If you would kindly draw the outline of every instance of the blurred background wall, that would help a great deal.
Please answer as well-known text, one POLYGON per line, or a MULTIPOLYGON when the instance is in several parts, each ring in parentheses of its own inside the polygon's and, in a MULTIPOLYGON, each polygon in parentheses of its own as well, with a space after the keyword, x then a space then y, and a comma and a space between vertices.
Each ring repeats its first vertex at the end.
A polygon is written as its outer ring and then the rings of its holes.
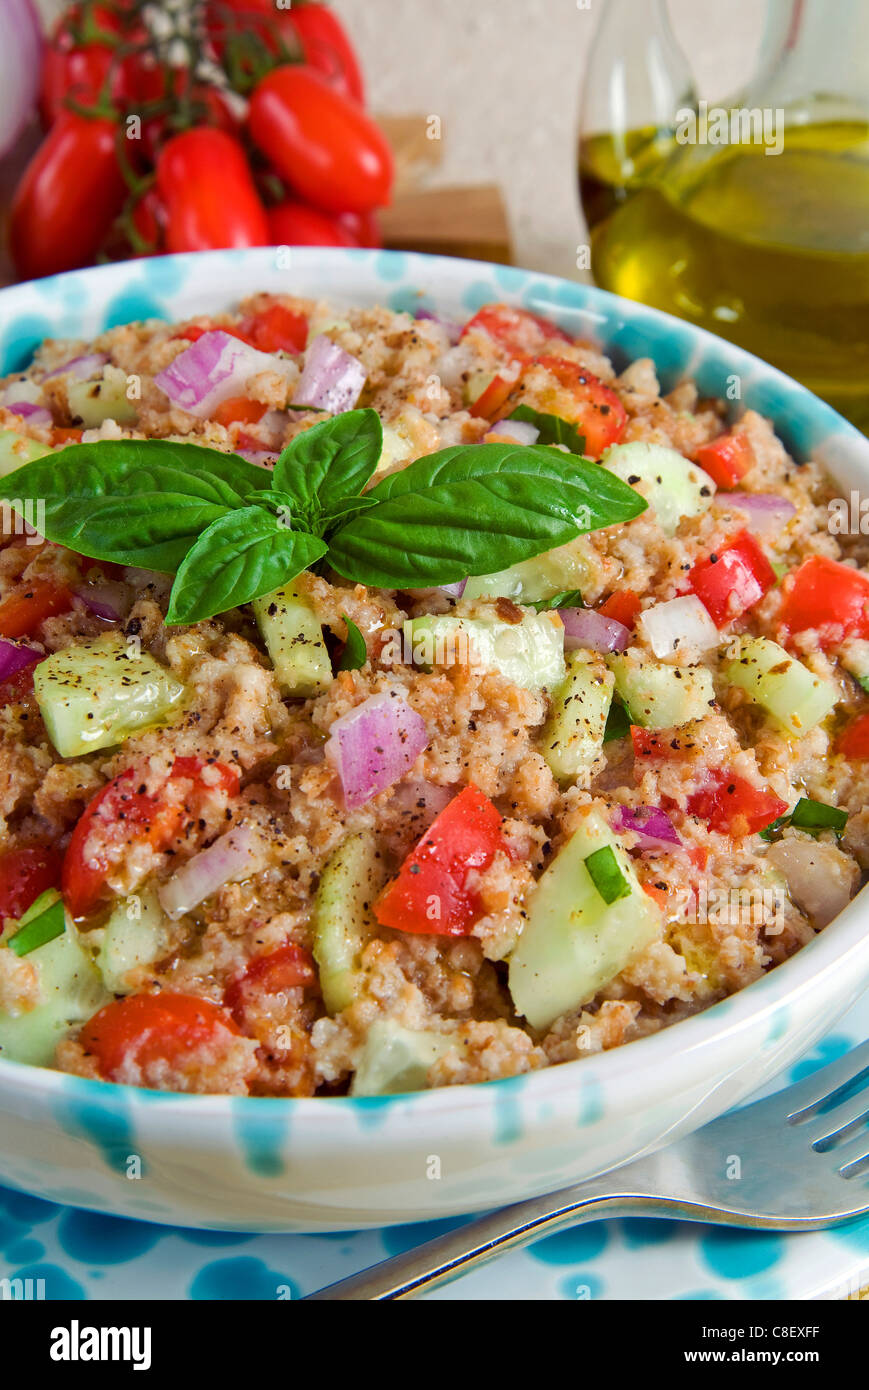
MULTIPOLYGON (((439 115, 442 125, 441 163, 433 179, 444 184, 495 182, 504 190, 513 231, 515 263, 575 277, 576 246, 585 236, 576 196, 575 141, 580 84, 593 34, 606 0, 590 0, 590 8, 580 8, 575 0, 332 0, 360 50, 373 110, 378 113, 439 115)), ((701 95, 713 100, 735 90, 753 66, 764 8, 757 0, 668 0, 674 27, 692 64, 701 95)), ((62 0, 37 0, 48 19, 59 12, 62 0)), ((639 9, 649 0, 634 0, 639 9)))

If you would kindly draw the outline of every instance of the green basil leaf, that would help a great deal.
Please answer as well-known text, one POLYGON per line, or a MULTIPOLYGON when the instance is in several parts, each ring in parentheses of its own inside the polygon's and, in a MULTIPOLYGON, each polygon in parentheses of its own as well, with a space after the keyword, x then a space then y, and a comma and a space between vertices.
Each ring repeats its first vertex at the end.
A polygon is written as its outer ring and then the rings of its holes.
POLYGON ((529 606, 533 607, 538 613, 564 607, 585 607, 580 590, 572 591, 563 591, 549 598, 532 602, 529 606))
POLYGON ((338 665, 339 670, 352 670, 361 669, 367 662, 367 649, 364 637, 358 627, 346 614, 341 614, 348 628, 348 635, 344 650, 338 665))
POLYGON ((342 524, 349 517, 376 505, 376 499, 369 494, 364 494, 357 497, 348 497, 335 502, 330 507, 322 516, 321 520, 325 532, 337 524, 342 524))
POLYGON ((603 742, 605 743, 627 737, 630 732, 630 719, 624 705, 615 697, 611 704, 607 717, 603 742))
POLYGON ((0 481, 0 495, 11 505, 29 502, 40 505, 40 529, 49 540, 64 544, 90 557, 174 573, 197 538, 212 523, 243 504, 244 495, 270 488, 271 473, 236 456, 196 445, 159 440, 123 440, 74 445, 22 466, 0 481))
POLYGON ((261 507, 253 506, 231 512, 214 522, 198 539, 179 568, 172 590, 166 621, 170 624, 193 623, 226 611, 268 593, 288 582, 326 553, 326 545, 316 537, 289 529, 261 507))
POLYGON ((554 414, 537 411, 526 405, 520 405, 511 412, 510 419, 529 422, 539 429, 538 445, 564 445, 574 454, 581 455, 585 454, 585 439, 579 432, 575 425, 554 414))
POLYGON ((323 421, 297 435, 278 458, 274 470, 274 488, 292 496, 300 507, 308 509, 315 503, 321 512, 327 512, 333 504, 360 493, 377 467, 383 448, 382 427, 379 415, 373 409, 357 409, 323 421))
POLYGON ((473 446, 455 446, 424 457, 382 480, 366 494, 377 504, 349 518, 330 539, 329 562, 338 573, 357 582, 387 588, 420 587, 454 582, 470 575, 491 574, 573 540, 577 534, 629 520, 644 511, 647 503, 630 487, 598 465, 542 447, 492 443, 473 446))

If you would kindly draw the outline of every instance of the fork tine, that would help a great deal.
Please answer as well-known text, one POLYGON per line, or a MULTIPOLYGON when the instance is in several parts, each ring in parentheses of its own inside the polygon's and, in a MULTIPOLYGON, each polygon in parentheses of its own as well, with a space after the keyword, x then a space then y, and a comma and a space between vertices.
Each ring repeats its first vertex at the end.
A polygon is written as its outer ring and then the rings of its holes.
POLYGON ((833 1150, 828 1156, 833 1162, 836 1169, 840 1172, 869 1157, 869 1133, 864 1132, 854 1138, 847 1143, 833 1150))
POLYGON ((812 1117, 819 1106, 825 1102, 835 1102, 836 1093, 865 1076, 865 1081, 869 1084, 869 1040, 840 1058, 815 1072, 803 1080, 788 1088, 786 1095, 789 1108, 787 1117, 790 1123, 799 1124, 812 1117))
POLYGON ((847 1131, 862 1123, 869 1126, 869 1092, 862 1090, 847 1101, 826 1109, 809 1120, 809 1135, 813 1148, 820 1152, 836 1147, 838 1136, 847 1136, 847 1131))

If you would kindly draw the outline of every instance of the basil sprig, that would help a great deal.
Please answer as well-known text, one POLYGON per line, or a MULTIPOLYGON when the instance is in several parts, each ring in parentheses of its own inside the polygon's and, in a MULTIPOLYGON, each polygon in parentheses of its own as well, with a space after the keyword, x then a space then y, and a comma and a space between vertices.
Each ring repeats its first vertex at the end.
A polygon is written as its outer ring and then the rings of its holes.
POLYGON ((45 537, 93 558, 176 574, 166 621, 175 624, 196 622, 265 595, 321 560, 347 580, 386 588, 429 587, 496 572, 572 540, 577 534, 630 520, 644 510, 647 502, 614 474, 582 458, 540 445, 491 444, 454 446, 422 458, 365 491, 382 455, 382 426, 374 409, 347 411, 295 436, 270 472, 241 458, 197 445, 159 440, 100 441, 72 446, 25 465, 2 480, 0 498, 15 508, 41 504, 45 537))

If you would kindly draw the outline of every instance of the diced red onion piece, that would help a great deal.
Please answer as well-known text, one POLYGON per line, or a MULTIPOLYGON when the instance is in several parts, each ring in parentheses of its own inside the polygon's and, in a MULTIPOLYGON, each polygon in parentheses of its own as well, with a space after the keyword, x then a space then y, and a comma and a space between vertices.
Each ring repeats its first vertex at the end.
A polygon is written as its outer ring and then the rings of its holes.
POLYGON ((584 648, 603 653, 624 651, 631 642, 631 632, 626 626, 592 609, 582 608, 557 609, 565 628, 565 650, 584 648))
POLYGON ((120 583, 106 581, 98 584, 84 584, 74 588, 73 592, 94 615, 108 621, 118 621, 130 606, 130 597, 126 586, 120 583))
POLYGON ((296 387, 292 404, 308 406, 335 414, 351 410, 355 406, 366 380, 366 370, 360 361, 321 334, 315 337, 306 350, 305 365, 296 387))
POLYGON ((346 809, 356 809, 404 776, 429 743, 425 721, 401 696, 385 693, 372 696, 333 722, 325 752, 341 779, 346 809))
POLYGON ((6 409, 18 415, 32 425, 40 427, 51 427, 53 423, 53 418, 50 412, 46 407, 25 401, 13 401, 5 404, 6 409))
POLYGON ((85 354, 73 358, 46 374, 46 381, 66 374, 75 381, 85 381, 99 374, 102 369, 110 360, 106 354, 85 354))
POLYGON ((638 621, 656 657, 665 658, 690 652, 701 653, 716 647, 721 643, 721 636, 704 605, 696 595, 686 595, 651 606, 639 615, 638 621))
POLYGON ((174 873, 170 879, 158 888, 158 897, 163 909, 170 918, 175 919, 189 912, 220 889, 226 883, 244 878, 255 872, 259 864, 254 834, 249 826, 239 825, 228 831, 206 849, 201 851, 174 873))
POLYGON ((261 352, 221 330, 210 330, 178 355, 170 365, 155 376, 154 381, 174 405, 199 418, 208 418, 224 400, 244 394, 250 378, 264 372, 276 372, 285 376, 294 369, 292 364, 272 355, 261 352))
POLYGON ((0 681, 6 680, 27 666, 42 659, 42 653, 30 647, 5 639, 0 639, 0 681))
POLYGON ((483 442, 490 442, 495 439, 509 439, 520 445, 529 446, 535 444, 540 433, 538 428, 528 421, 504 419, 495 423, 484 437, 483 442))
POLYGON ((457 600, 461 598, 469 581, 466 579, 450 584, 438 586, 439 592, 450 598, 457 600))
POLYGON ((0 157, 4 156, 14 145, 29 118, 35 105, 39 87, 39 76, 42 63, 42 38, 39 16, 32 0, 3 0, 0 10, 0 88, 2 92, 0 103, 0 157))
POLYGON ((727 493, 718 492, 715 499, 716 506, 731 506, 745 512, 749 519, 751 529, 761 534, 776 534, 796 512, 796 507, 789 499, 774 494, 750 493, 739 492, 727 493))
POLYGON ((613 828, 618 832, 630 831, 638 835, 638 847, 642 850, 670 850, 674 846, 681 846, 681 841, 668 815, 661 808, 650 806, 631 807, 619 806, 612 819, 613 828))
POLYGON ((428 320, 436 323, 446 331, 450 344, 455 345, 460 341, 462 326, 459 322, 422 308, 416 312, 415 318, 419 320, 428 320))
POLYGON ((266 467, 276 459, 277 455, 277 450, 266 450, 238 449, 234 451, 247 461, 256 465, 266 467))

